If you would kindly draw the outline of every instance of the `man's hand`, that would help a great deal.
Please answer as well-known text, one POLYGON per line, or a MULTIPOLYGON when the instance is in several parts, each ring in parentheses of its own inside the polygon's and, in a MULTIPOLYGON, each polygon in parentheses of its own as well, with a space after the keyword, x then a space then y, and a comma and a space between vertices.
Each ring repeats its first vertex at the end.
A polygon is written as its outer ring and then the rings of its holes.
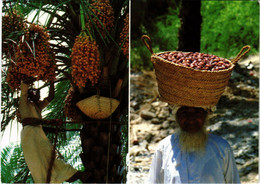
POLYGON ((23 83, 27 84, 31 84, 36 81, 36 79, 32 77, 27 77, 27 78, 23 80, 23 83))

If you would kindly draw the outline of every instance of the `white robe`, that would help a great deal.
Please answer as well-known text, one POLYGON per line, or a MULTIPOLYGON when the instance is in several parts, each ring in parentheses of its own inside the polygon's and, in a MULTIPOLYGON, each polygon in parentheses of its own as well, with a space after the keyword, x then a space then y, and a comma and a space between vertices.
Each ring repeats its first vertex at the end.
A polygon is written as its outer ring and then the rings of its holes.
POLYGON ((220 137, 209 133, 208 141, 206 145, 206 150, 204 155, 199 154, 194 152, 189 152, 191 153, 181 151, 179 145, 179 136, 173 135, 167 137, 160 142, 158 147, 154 154, 153 160, 150 169, 149 174, 148 183, 168 183, 166 184, 175 183, 240 183, 240 180, 232 150, 230 146, 227 141, 220 137))
MULTIPOLYGON (((48 170, 51 158, 52 145, 46 136, 43 130, 41 125, 33 126, 28 125, 23 128, 21 134, 21 143, 25 159, 32 176, 35 183, 46 183, 48 170)), ((21 115, 22 119, 27 118, 36 118, 41 119, 41 110, 48 105, 49 102, 45 99, 39 103, 39 107, 34 104, 28 100, 28 85, 22 83, 21 88, 21 95, 20 99, 19 108, 21 115)), ((62 160, 56 158, 53 165, 52 169, 51 178, 51 183, 60 183, 65 181, 74 175, 78 171, 68 164, 67 164, 62 160)))

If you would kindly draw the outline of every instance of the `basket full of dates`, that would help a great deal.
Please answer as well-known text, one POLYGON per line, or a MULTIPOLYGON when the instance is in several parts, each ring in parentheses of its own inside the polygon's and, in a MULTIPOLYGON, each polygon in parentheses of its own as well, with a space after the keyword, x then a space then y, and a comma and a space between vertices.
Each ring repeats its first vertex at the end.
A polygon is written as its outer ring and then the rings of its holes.
POLYGON ((231 73, 235 65, 244 55, 250 51, 250 46, 244 46, 236 58, 231 61, 230 60, 213 55, 195 52, 168 51, 157 53, 153 53, 151 45, 151 39, 145 35, 141 39, 151 53, 151 60, 155 69, 155 73, 158 85, 158 90, 160 94, 160 99, 170 104, 174 104, 182 106, 204 107, 209 108, 215 106, 219 100, 227 85, 231 75, 231 73))

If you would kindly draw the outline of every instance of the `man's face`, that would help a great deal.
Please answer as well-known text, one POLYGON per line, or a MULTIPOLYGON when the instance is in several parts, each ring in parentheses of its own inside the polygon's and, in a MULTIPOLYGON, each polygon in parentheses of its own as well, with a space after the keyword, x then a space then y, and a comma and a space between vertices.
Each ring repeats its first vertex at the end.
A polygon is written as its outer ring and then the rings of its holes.
POLYGON ((29 89, 28 93, 29 97, 29 99, 36 103, 37 102, 39 101, 40 97, 40 91, 37 89, 29 89))
POLYGON ((195 133, 202 129, 203 125, 204 125, 207 114, 207 112, 202 108, 192 107, 188 107, 184 106, 179 109, 178 110, 176 114, 177 121, 179 124, 182 130, 189 133, 195 133))

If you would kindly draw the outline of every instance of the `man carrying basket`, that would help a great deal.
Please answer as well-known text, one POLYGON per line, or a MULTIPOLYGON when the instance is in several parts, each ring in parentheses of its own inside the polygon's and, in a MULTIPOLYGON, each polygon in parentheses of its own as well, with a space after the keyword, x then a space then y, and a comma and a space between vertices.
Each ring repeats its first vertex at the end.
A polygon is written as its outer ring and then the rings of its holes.
POLYGON ((240 183, 240 181, 232 150, 228 142, 220 137, 206 131, 207 120, 208 111, 198 107, 178 106, 175 107, 176 115, 176 120, 180 128, 176 133, 167 137, 160 142, 154 154, 154 157, 150 168, 149 177, 149 183, 240 183))
POLYGON ((174 134, 167 137, 160 142, 155 152, 150 169, 148 183, 241 183, 235 162, 233 152, 228 142, 222 138, 207 131, 206 128, 208 120, 208 114, 212 112, 227 85, 233 68, 236 62, 250 50, 250 46, 245 46, 234 60, 230 61, 213 55, 198 53, 189 53, 173 51, 174 52, 153 53, 150 38, 144 34, 142 40, 152 54, 151 59, 154 65, 157 82, 161 100, 169 103, 177 122, 179 128, 174 134), (242 54, 245 49, 247 50, 242 54))

